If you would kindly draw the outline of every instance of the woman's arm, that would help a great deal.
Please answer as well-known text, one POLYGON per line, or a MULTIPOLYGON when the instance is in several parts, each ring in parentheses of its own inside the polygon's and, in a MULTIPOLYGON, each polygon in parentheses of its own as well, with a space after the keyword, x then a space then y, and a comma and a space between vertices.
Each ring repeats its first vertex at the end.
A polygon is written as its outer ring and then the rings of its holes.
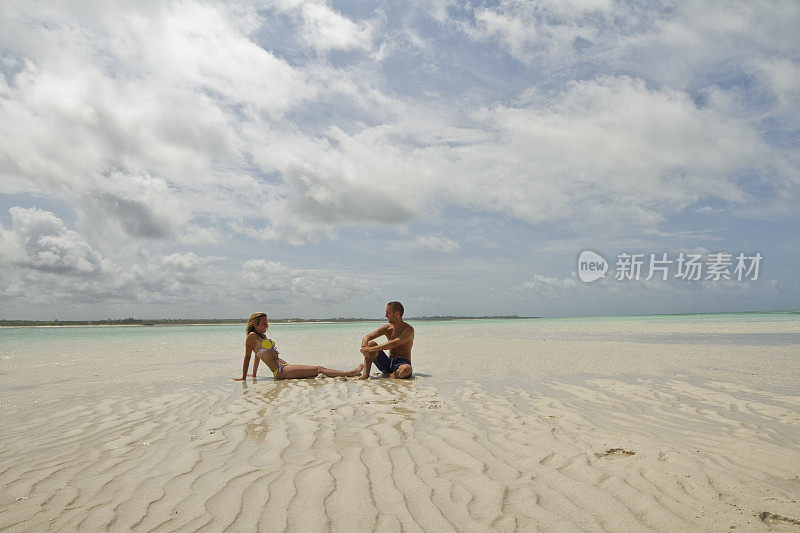
MULTIPOLYGON (((251 355, 253 348, 251 347, 252 341, 252 332, 247 338, 245 345, 245 352, 243 364, 242 377, 240 378, 234 378, 235 381, 245 380, 247 376, 247 372, 251 355)), ((254 375, 255 373, 255 369, 257 365, 258 357, 256 357, 256 363, 254 363, 254 375)))
POLYGON ((255 358, 254 356, 252 377, 255 378, 257 377, 257 369, 259 365, 260 361, 259 357, 256 356, 255 358))

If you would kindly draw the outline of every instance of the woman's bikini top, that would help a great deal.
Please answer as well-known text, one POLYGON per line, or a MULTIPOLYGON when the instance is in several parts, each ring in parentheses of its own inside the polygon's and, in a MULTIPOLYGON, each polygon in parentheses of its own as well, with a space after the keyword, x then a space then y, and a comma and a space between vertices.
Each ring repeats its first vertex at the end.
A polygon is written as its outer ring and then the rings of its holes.
POLYGON ((267 338, 261 340, 260 347, 257 351, 257 353, 261 353, 262 351, 271 349, 271 348, 275 347, 275 343, 271 339, 267 338))

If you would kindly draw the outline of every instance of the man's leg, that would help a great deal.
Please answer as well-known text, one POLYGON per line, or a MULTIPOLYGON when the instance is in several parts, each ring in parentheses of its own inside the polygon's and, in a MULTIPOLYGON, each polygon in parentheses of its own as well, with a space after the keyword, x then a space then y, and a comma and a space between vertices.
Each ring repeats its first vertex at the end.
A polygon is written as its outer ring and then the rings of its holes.
MULTIPOLYGON (((365 380, 369 378, 372 363, 377 355, 377 352, 369 352, 363 354, 364 358, 364 362, 362 375, 359 379, 365 380)), ((369 341, 368 346, 377 346, 377 343, 374 341, 369 341)))
POLYGON ((411 365, 407 364, 401 364, 389 377, 400 379, 405 379, 409 377, 412 373, 412 369, 411 365))
MULTIPOLYGON (((365 365, 364 374, 358 379, 368 379, 369 375, 369 371, 371 367, 371 363, 374 363, 377 368, 386 375, 390 370, 390 358, 382 351, 377 352, 368 352, 365 354, 365 365)), ((370 342, 369 346, 377 346, 376 342, 370 342)))

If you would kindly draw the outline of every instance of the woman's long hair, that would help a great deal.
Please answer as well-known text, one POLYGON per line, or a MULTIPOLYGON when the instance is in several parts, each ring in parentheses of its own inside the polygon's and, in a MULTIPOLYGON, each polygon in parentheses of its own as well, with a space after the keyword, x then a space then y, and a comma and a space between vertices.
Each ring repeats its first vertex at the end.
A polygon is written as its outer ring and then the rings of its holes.
POLYGON ((258 312, 260 313, 255 313, 251 315, 248 321, 247 326, 247 334, 249 335, 250 332, 254 332, 262 339, 266 338, 266 335, 258 333, 256 330, 256 328, 261 318, 267 316, 267 314, 262 312, 258 312))

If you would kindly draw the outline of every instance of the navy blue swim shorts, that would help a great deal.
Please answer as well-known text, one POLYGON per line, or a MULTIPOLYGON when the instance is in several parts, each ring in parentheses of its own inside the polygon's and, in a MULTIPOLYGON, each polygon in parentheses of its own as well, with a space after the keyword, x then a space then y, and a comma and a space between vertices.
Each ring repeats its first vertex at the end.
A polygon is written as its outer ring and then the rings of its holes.
POLYGON ((384 351, 379 351, 373 362, 381 372, 389 374, 395 372, 397 368, 404 364, 412 365, 410 361, 406 359, 395 357, 388 357, 384 351))

